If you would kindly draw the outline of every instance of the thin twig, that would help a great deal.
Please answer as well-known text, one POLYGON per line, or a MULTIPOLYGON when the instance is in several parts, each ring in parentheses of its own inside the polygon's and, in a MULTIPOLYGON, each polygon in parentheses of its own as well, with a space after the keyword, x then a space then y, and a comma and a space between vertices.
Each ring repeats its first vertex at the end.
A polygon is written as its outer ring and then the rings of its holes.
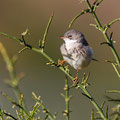
POLYGON ((107 91, 107 93, 120 93, 120 91, 118 90, 111 90, 107 91))
POLYGON ((9 96, 6 94, 2 92, 0 93, 9 100, 10 100, 12 104, 16 105, 18 108, 22 109, 25 114, 25 115, 29 117, 29 115, 25 108, 24 108, 13 99, 9 96))
POLYGON ((52 12, 52 15, 51 15, 46 28, 44 33, 43 38, 41 42, 42 42, 42 45, 41 46, 39 45, 42 49, 43 50, 45 46, 45 42, 47 35, 49 29, 54 15, 52 12))
MULTIPOLYGON (((10 80, 9 85, 11 85, 12 88, 13 86, 14 92, 15 94, 18 101, 19 101, 20 96, 20 92, 18 84, 19 80, 17 79, 15 69, 14 71, 14 66, 12 62, 7 53, 7 52, 4 47, 2 43, 0 41, 0 51, 3 57, 6 64, 7 68, 9 72, 11 82, 10 80)), ((18 38, 14 37, 9 36, 9 38, 12 38, 13 40, 13 38, 17 40, 17 39, 18 38)))
POLYGON ((118 70, 116 65, 113 63, 111 63, 113 67, 119 78, 120 78, 120 74, 118 70))
MULTIPOLYGON (((108 36, 108 34, 107 34, 105 29, 102 25, 97 16, 95 12, 95 10, 93 10, 93 6, 95 5, 91 6, 91 5, 89 1, 90 0, 86 0, 87 5, 90 12, 88 12, 92 14, 97 25, 96 25, 93 25, 96 27, 97 26, 97 30, 98 28, 103 34, 107 42, 107 43, 111 44, 110 42, 111 42, 108 36)), ((120 59, 118 54, 116 50, 113 45, 112 43, 111 49, 112 52, 118 65, 120 66, 120 59)), ((80 16, 81 16, 81 13, 79 14, 74 18, 71 20, 73 21, 71 21, 69 26, 71 27, 71 26, 76 19, 80 16)), ((119 17, 118 19, 116 19, 109 23, 109 27, 110 26, 114 23, 120 19, 119 17)), ((100 0, 98 3, 98 6, 102 1, 104 0, 100 0)), ((94 3, 97 4, 97 3, 98 2, 94 3)))
MULTIPOLYGON (((54 65, 58 65, 54 62, 55 61, 51 59, 53 58, 51 58, 44 52, 40 49, 38 49, 33 47, 29 50, 32 50, 43 55, 48 61, 49 59, 49 62, 54 63, 56 64, 54 65)), ((94 106, 99 112, 101 116, 104 120, 108 120, 105 118, 105 116, 102 110, 99 106, 94 99, 92 99, 91 102, 94 106)), ((90 97, 88 98, 93 98, 89 92, 88 91, 83 85, 79 83, 79 84, 76 85, 81 88, 84 93, 88 96, 90 97)), ((71 74, 67 72, 64 68, 65 67, 59 66, 61 67, 55 66, 58 68, 63 72, 72 80, 74 79, 73 75, 72 77, 71 74)), ((0 32, 0 34, 4 35, 4 36, 8 37, 10 36, 7 34, 3 34, 5 33, 0 32)), ((10 37, 11 38, 15 40, 17 40, 13 38, 15 37, 10 37)), ((20 42, 18 38, 17 41, 19 41, 20 42)), ((27 47, 29 47, 28 45, 27 47)))
MULTIPOLYGON (((93 15, 94 19, 97 24, 97 25, 103 34, 107 42, 111 44, 109 40, 108 34, 104 31, 104 28, 103 28, 101 23, 98 18, 95 12, 93 11, 90 13, 93 15)), ((112 43, 112 47, 110 47, 114 56, 116 61, 118 64, 119 66, 120 64, 120 59, 116 50, 113 45, 112 43)), ((92 10, 91 4, 90 4, 89 0, 86 0, 87 5, 90 10, 92 10)))
POLYGON ((117 19, 112 20, 109 24, 105 25, 104 30, 105 28, 104 32, 107 32, 108 28, 109 28, 115 23, 119 21, 120 21, 120 18, 115 18, 117 19))
POLYGON ((3 116, 3 112, 0 107, 0 116, 1 120, 4 120, 3 116))
POLYGON ((88 13, 90 13, 90 10, 88 9, 84 9, 86 10, 82 10, 82 12, 75 16, 71 21, 69 25, 69 27, 70 29, 75 20, 81 16, 82 15, 88 13))
POLYGON ((5 115, 10 117, 11 118, 15 120, 16 120, 18 119, 13 116, 5 112, 2 113, 5 114, 5 115))
POLYGON ((38 106, 38 107, 42 106, 41 107, 44 113, 46 113, 46 114, 50 120, 55 120, 54 116, 50 113, 48 109, 46 108, 45 107, 40 99, 40 96, 37 97, 35 93, 33 91, 32 94, 34 98, 39 104, 40 106, 38 106))
POLYGON ((69 86, 68 79, 66 76, 65 83, 65 87, 64 88, 65 92, 64 99, 65 97, 66 110, 64 112, 65 117, 66 115, 66 120, 69 120, 70 119, 70 115, 69 117, 70 113, 69 105, 71 97, 69 95, 69 88, 70 90, 69 86))
MULTIPOLYGON (((95 27, 103 33, 104 37, 106 40, 106 41, 110 46, 112 52, 119 67, 120 67, 120 59, 118 54, 113 44, 108 36, 107 32, 106 34, 108 28, 113 24, 118 21, 120 20, 120 18, 118 18, 112 21, 107 25, 105 26, 107 27, 103 27, 97 16, 95 12, 96 6, 98 7, 103 0, 99 0, 99 3, 98 0, 95 1, 92 7, 89 1, 90 0, 86 0, 87 5, 88 7, 89 13, 91 13, 92 14, 97 25, 94 25, 95 27)), ((72 20, 69 25, 70 28, 71 26, 75 21, 77 18, 81 16, 84 12, 82 12, 79 14, 74 18, 72 20)), ((119 74, 117 73, 119 73, 117 69, 113 66, 115 70, 115 71, 117 74, 119 78, 119 74)))
POLYGON ((94 110, 92 108, 91 115, 91 120, 94 120, 94 110))

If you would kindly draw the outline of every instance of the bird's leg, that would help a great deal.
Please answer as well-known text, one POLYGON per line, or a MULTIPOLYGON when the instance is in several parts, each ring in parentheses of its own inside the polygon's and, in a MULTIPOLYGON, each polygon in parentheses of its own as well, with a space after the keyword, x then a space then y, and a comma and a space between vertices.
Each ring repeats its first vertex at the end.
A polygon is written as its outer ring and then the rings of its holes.
POLYGON ((67 60, 63 60, 59 61, 59 62, 57 66, 62 66, 66 61, 67 60))
POLYGON ((77 73, 75 78, 73 80, 73 84, 75 84, 75 86, 78 82, 78 75, 79 69, 77 69, 77 73))

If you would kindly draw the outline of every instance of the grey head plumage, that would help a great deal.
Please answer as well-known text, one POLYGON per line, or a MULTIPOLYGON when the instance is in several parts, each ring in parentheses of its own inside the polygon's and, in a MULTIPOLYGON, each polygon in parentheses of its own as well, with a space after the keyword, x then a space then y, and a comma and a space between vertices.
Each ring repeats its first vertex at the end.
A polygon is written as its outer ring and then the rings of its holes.
POLYGON ((71 40, 77 40, 77 42, 81 43, 86 46, 88 46, 89 45, 84 36, 81 32, 77 30, 71 29, 72 30, 68 30, 64 35, 64 37, 66 37, 70 39, 71 40))
POLYGON ((65 40, 63 41, 65 42, 61 45, 60 49, 64 60, 69 63, 73 68, 74 66, 74 69, 80 69, 84 68, 88 66, 93 57, 93 53, 92 49, 88 44, 83 34, 77 30, 71 29, 72 30, 68 30, 61 39, 65 40))

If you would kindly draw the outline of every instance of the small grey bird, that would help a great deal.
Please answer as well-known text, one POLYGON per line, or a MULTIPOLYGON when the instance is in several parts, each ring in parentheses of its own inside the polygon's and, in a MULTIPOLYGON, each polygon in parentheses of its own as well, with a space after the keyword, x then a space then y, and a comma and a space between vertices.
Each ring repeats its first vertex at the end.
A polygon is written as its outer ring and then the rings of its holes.
POLYGON ((83 34, 77 30, 71 29, 73 30, 68 30, 61 39, 65 40, 63 41, 65 42, 61 45, 60 50, 62 54, 64 60, 62 61, 65 62, 66 62, 70 64, 73 68, 77 70, 77 74, 75 80, 74 80, 77 84, 78 80, 78 69, 82 69, 88 66, 90 62, 93 58, 93 52, 91 47, 90 47, 83 34))

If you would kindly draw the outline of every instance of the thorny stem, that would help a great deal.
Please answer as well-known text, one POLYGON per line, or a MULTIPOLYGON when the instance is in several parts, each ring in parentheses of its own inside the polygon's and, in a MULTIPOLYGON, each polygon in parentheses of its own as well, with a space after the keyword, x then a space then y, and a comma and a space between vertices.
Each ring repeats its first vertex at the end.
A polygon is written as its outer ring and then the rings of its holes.
MULTIPOLYGON (((101 116, 104 120, 108 120, 105 116, 102 110, 95 100, 93 98, 86 88, 81 84, 79 82, 77 86, 81 88, 81 89, 84 93, 86 95, 89 97, 91 102, 97 110, 101 116)), ((33 47, 25 46, 32 50, 41 54, 47 59, 51 62, 54 63, 56 63, 51 59, 53 58, 50 58, 45 52, 44 53, 42 49, 38 49, 33 47)), ((57 67, 63 72, 72 80, 75 78, 69 74, 64 68, 65 67, 59 66, 61 67, 57 67)), ((8 35, 8 34, 1 32, 0 33, 0 34, 5 36, 9 38, 11 38, 20 42, 18 38, 11 36, 8 35)), ((20 45, 25 45, 23 44, 22 44, 20 45)))
POLYGON ((89 1, 90 0, 86 0, 87 5, 89 9, 90 9, 92 14, 93 14, 93 18, 94 17, 97 24, 100 29, 104 28, 102 26, 102 25, 99 20, 97 16, 96 17, 96 13, 92 10, 92 7, 89 1))
MULTIPOLYGON (((111 49, 114 56, 118 65, 120 66, 120 59, 115 48, 114 47, 111 43, 109 39, 108 35, 102 26, 102 25, 97 16, 95 12, 94 10, 93 12, 93 10, 89 1, 90 0, 86 0, 87 5, 89 9, 90 9, 93 16, 96 22, 99 29, 100 29, 104 36, 107 42, 111 45, 111 49)), ((77 86, 81 88, 81 89, 84 93, 90 100, 91 102, 98 111, 101 116, 104 120, 108 120, 108 119, 104 114, 103 110, 101 108, 96 102, 89 92, 88 91, 82 84, 78 83, 77 86)), ((45 52, 44 53, 42 49, 38 49, 33 47, 25 46, 27 47, 34 51, 39 53, 43 55, 45 58, 49 60, 49 61, 54 63, 54 62, 45 52)), ((65 73, 69 78, 73 80, 74 79, 73 76, 70 75, 64 68, 65 67, 60 67, 62 66, 58 67, 61 71, 65 73)), ((20 40, 15 37, 12 37, 8 35, 5 33, 0 32, 0 34, 1 34, 8 37, 9 38, 11 38, 18 41, 20 40)), ((66 112, 67 110, 69 114, 69 104, 66 100, 66 112)), ((69 94, 69 91, 66 91, 66 95, 68 98, 69 94)), ((66 120, 69 120, 69 116, 66 116, 66 120)), ((52 115, 50 119, 54 119, 52 117, 52 115)), ((115 68, 116 70, 116 67, 115 68)), ((67 84, 67 81, 66 82, 67 84)))
POLYGON ((34 92, 32 92, 33 95, 35 100, 39 103, 44 113, 46 113, 46 114, 50 120, 55 120, 55 119, 54 115, 51 114, 47 108, 45 108, 45 107, 40 99, 40 95, 38 98, 34 92))
POLYGON ((118 76, 120 79, 120 74, 115 64, 113 63, 111 63, 118 76))
POLYGON ((29 117, 29 115, 26 109, 22 106, 16 102, 16 101, 6 94, 2 92, 1 93, 2 95, 12 102, 12 104, 18 106, 16 107, 20 108, 20 111, 22 109, 26 116, 29 117))
POLYGON ((43 110, 48 116, 50 120, 55 120, 52 114, 42 105, 41 106, 43 110))
POLYGON ((1 120, 5 120, 3 118, 3 112, 0 107, 0 116, 1 120))
POLYGON ((119 115, 117 113, 113 119, 114 120, 119 120, 119 115))
POLYGON ((13 116, 5 112, 2 113, 5 114, 7 116, 8 116, 14 120, 16 120, 18 119, 13 116))
POLYGON ((109 39, 108 34, 103 32, 103 34, 107 42, 111 44, 111 49, 114 56, 118 65, 120 66, 120 59, 116 50, 112 44, 110 43, 109 39))
POLYGON ((52 21, 53 17, 54 14, 52 12, 52 15, 51 15, 46 28, 43 36, 42 43, 40 47, 43 49, 41 50, 44 50, 45 44, 45 42, 49 28, 52 21))
POLYGON ((79 83, 78 84, 78 85, 89 99, 90 99, 91 102, 98 111, 101 116, 104 120, 108 120, 105 116, 103 110, 101 108, 94 99, 85 87, 79 83))
MULTIPOLYGON (((108 34, 106 33, 104 33, 104 28, 103 28, 101 23, 98 18, 95 12, 93 11, 90 3, 89 0, 86 0, 87 5, 89 9, 90 9, 93 16, 99 28, 103 34, 107 42, 111 44, 109 40, 108 34)), ((117 63, 118 63, 119 66, 120 64, 120 60, 118 55, 113 45, 111 47, 112 51, 117 63)))
POLYGON ((12 63, 9 57, 8 56, 8 55, 4 47, 0 41, 0 50, 5 62, 6 62, 7 69, 8 69, 11 81, 10 80, 10 85, 14 88, 14 92, 18 101, 19 101, 20 97, 20 91, 18 86, 18 82, 14 68, 12 63))
POLYGON ((64 87, 65 93, 65 98, 66 108, 65 112, 66 120, 69 120, 69 116, 70 112, 69 107, 70 98, 69 93, 70 87, 69 89, 68 79, 66 77, 65 82, 65 89, 64 87))
MULTIPOLYGON (((40 49, 39 49, 32 47, 31 49, 36 52, 37 52, 41 54, 47 59, 51 62, 54 63, 55 63, 53 59, 52 61, 52 58, 51 58, 44 52, 40 49)), ((74 78, 66 71, 65 71, 64 67, 60 66, 61 67, 57 67, 66 74, 69 78, 73 80, 74 78)))
MULTIPOLYGON (((106 40, 111 46, 110 47, 113 54, 118 65, 119 67, 120 65, 120 59, 118 54, 116 50, 113 45, 113 43, 112 45, 109 39, 108 35, 105 30, 102 26, 102 25, 97 16, 95 12, 96 11, 93 11, 90 3, 89 0, 86 0, 87 5, 90 10, 91 10, 91 14, 93 15, 94 19, 96 22, 98 27, 103 34, 106 40)), ((116 69, 116 66, 115 67, 116 69)), ((117 72, 118 72, 118 71, 117 70, 117 72)))

